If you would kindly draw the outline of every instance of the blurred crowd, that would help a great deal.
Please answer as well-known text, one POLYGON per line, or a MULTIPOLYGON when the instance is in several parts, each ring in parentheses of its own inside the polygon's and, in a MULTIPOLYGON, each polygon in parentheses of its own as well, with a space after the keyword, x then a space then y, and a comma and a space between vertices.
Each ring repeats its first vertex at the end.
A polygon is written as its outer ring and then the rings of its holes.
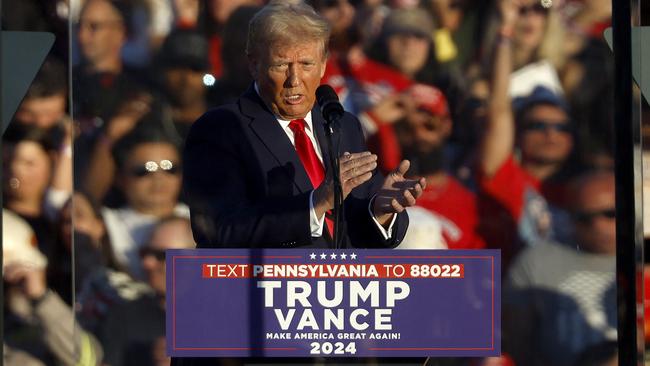
MULTIPOLYGON (((613 56, 602 35, 611 24, 611 0, 306 0, 332 25, 326 73, 322 81, 334 87, 345 109, 359 117, 370 149, 379 156, 380 170, 388 173, 404 158, 411 160, 410 174, 427 178, 427 187, 417 207, 409 208, 410 228, 401 248, 462 249, 496 248, 502 250, 503 296, 502 358, 427 360, 429 365, 616 365, 615 211, 613 165, 613 56)), ((5 0, 3 6, 3 30, 50 30, 58 39, 3 137, 3 201, 4 359, 6 365, 167 365, 170 359, 165 355, 165 249, 195 247, 181 188, 183 142, 192 123, 207 110, 233 101, 251 85, 245 49, 248 22, 265 0, 5 0)))

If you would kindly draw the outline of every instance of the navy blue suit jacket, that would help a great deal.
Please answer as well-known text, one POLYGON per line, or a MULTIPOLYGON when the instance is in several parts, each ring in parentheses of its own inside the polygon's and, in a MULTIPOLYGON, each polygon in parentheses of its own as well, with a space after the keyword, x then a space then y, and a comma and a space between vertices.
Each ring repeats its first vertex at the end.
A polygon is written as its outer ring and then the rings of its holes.
MULTIPOLYGON (((310 228, 309 199, 312 186, 293 145, 272 113, 251 86, 235 103, 209 111, 193 124, 185 144, 184 157, 184 191, 190 207, 193 233, 199 247, 302 247, 331 248, 331 238, 325 229, 322 237, 312 238, 310 228)), ((368 212, 369 202, 385 179, 376 170, 371 180, 356 188, 349 194, 344 203, 346 224, 344 247, 380 248, 395 247, 403 238, 409 225, 406 212, 399 214, 394 224, 391 239, 385 241, 368 212)), ((359 152, 367 150, 359 121, 347 112, 341 120, 341 139, 340 152, 359 152)), ((329 154, 324 131, 324 122, 319 106, 312 108, 312 121, 324 160, 327 161, 329 154)))

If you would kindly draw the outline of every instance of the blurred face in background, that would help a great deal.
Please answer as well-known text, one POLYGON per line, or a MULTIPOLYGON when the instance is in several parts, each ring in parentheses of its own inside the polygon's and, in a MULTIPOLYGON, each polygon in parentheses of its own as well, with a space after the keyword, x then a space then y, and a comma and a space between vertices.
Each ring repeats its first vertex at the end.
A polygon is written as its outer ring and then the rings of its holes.
POLYGON ((185 219, 178 219, 165 222, 157 226, 150 237, 149 242, 140 252, 141 263, 144 270, 147 282, 159 295, 166 295, 166 279, 165 250, 170 249, 186 249, 195 247, 190 226, 189 220, 185 219))
POLYGON ((524 0, 521 5, 514 33, 514 41, 516 45, 525 49, 536 49, 542 43, 546 29, 547 18, 549 9, 545 8, 541 5, 539 0, 524 0))
POLYGON ((442 28, 448 29, 453 32, 458 29, 463 19, 464 13, 465 0, 429 0, 430 6, 434 13, 442 28))
POLYGON ((260 1, 256 0, 208 0, 209 11, 212 18, 217 24, 224 24, 232 12, 239 7, 245 5, 259 5, 260 1))
POLYGON ((524 161, 528 161, 540 164, 558 164, 563 162, 568 158, 573 146, 573 138, 569 118, 567 114, 560 108, 552 105, 538 105, 530 108, 530 110, 524 113, 523 119, 517 123, 521 123, 520 146, 524 161))
POLYGON ((198 71, 188 67, 179 67, 177 68, 171 68, 164 71, 164 77, 166 92, 170 97, 173 104, 177 106, 182 106, 193 105, 197 100, 205 98, 206 88, 203 82, 205 71, 198 71))
POLYGON ((178 151, 172 144, 161 142, 157 143, 142 143, 133 148, 126 160, 126 166, 121 174, 121 186, 130 206, 137 211, 144 212, 173 208, 176 204, 181 185, 181 165, 178 151))
POLYGON ((322 15, 327 20, 331 27, 331 31, 333 36, 341 34, 347 30, 353 23, 355 14, 355 9, 348 0, 319 0, 316 6, 318 13, 322 15))
POLYGON ((614 255, 616 251, 615 181, 613 173, 601 173, 590 178, 580 180, 574 183, 572 192, 573 204, 572 210, 576 231, 577 243, 581 249, 589 252, 614 255))
POLYGON ((3 178, 4 182, 4 191, 9 199, 24 200, 41 200, 49 184, 51 176, 52 163, 50 155, 45 151, 41 145, 33 141, 22 141, 16 144, 6 144, 3 148, 3 154, 4 160, 3 164, 4 170, 3 178))
POLYGON ((395 33, 386 38, 388 54, 390 64, 406 76, 413 77, 419 70, 423 68, 426 63, 430 49, 430 41, 428 38, 418 34, 400 33, 395 33))
POLYGON ((58 94, 50 96, 26 99, 21 104, 15 115, 15 119, 23 124, 32 125, 42 128, 49 128, 59 123, 65 115, 66 107, 66 94, 58 94))
POLYGON ((78 38, 82 53, 86 61, 92 66, 97 66, 108 59, 119 57, 122 46, 126 40, 126 29, 121 14, 108 1, 102 0, 88 0, 82 10, 79 21, 78 28, 78 38))
POLYGON ((407 115, 408 125, 413 137, 413 142, 417 150, 422 153, 426 153, 442 147, 451 132, 451 121, 449 116, 437 116, 421 109, 416 109, 407 115))

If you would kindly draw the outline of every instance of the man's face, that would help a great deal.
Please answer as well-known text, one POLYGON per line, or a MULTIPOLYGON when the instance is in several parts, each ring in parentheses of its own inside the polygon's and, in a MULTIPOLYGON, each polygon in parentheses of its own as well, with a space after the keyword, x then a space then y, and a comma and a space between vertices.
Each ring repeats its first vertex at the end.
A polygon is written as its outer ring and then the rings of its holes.
POLYGON ((165 85, 167 92, 170 96, 174 105, 179 106, 185 106, 190 105, 201 99, 205 98, 206 89, 203 80, 204 72, 194 70, 190 68, 170 68, 164 72, 165 81, 165 85))
POLYGON ((615 193, 615 180, 612 174, 607 175, 600 175, 581 184, 575 189, 573 214, 576 230, 578 245, 585 250, 590 252, 615 255, 616 247, 615 193))
POLYGON ((189 221, 180 219, 167 222, 158 226, 153 232, 148 244, 143 247, 139 253, 147 282, 158 294, 163 295, 166 293, 166 279, 165 250, 170 249, 186 249, 195 247, 192 237, 189 221))
POLYGON ((421 153, 426 153, 441 147, 445 142, 451 131, 451 119, 447 116, 435 116, 430 113, 420 109, 416 109, 407 115, 407 119, 408 125, 413 137, 413 142, 417 150, 421 153))
POLYGON ((172 207, 176 204, 181 184, 181 175, 179 154, 173 145, 166 143, 143 143, 135 147, 129 155, 124 170, 122 187, 130 206, 140 212, 147 212, 161 208, 167 208, 172 207))
POLYGON ((14 117, 23 124, 34 125, 41 128, 49 128, 55 125, 61 121, 65 115, 66 101, 65 95, 53 95, 53 96, 34 98, 24 100, 21 104, 14 117))
POLYGON ((565 161, 569 155, 573 146, 573 139, 567 114, 560 108, 550 105, 539 105, 531 108, 524 116, 521 122, 522 131, 520 145, 523 155, 523 159, 537 163, 546 164, 552 164, 561 163, 565 161))
POLYGON ((323 43, 318 41, 310 41, 294 44, 273 43, 265 50, 258 50, 257 55, 250 58, 250 66, 251 72, 258 85, 262 99, 270 106, 274 114, 284 120, 290 120, 302 118, 311 110, 315 102, 315 92, 325 71, 325 63, 323 43))
POLYGON ((89 0, 83 9, 79 19, 78 38, 82 53, 87 62, 93 67, 110 57, 115 57, 119 56, 122 46, 126 39, 126 33, 123 19, 117 10, 108 2, 104 0, 89 0))

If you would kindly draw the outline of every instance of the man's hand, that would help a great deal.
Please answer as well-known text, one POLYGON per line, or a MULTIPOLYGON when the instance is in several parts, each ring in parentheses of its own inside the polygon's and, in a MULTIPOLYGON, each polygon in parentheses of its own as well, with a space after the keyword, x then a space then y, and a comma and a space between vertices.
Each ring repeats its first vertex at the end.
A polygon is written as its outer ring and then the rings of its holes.
MULTIPOLYGON (((347 152, 340 157, 340 174, 344 200, 352 190, 370 179, 373 171, 377 166, 377 156, 367 151, 365 152, 351 154, 347 152)), ((314 192, 313 197, 314 207, 317 217, 322 217, 325 212, 334 208, 334 191, 333 178, 329 175, 314 192)))
POLYGON ((401 94, 393 94, 385 97, 378 102, 371 110, 372 114, 381 120, 379 122, 386 124, 392 124, 404 118, 407 114, 416 108, 416 107, 411 97, 403 93, 401 94))
POLYGON ((375 217, 382 226, 386 227, 392 218, 393 214, 402 212, 407 207, 415 205, 416 201, 421 195, 426 185, 426 181, 423 177, 417 180, 406 179, 404 176, 410 166, 409 160, 403 160, 396 169, 387 176, 381 189, 377 192, 372 209, 375 217))

